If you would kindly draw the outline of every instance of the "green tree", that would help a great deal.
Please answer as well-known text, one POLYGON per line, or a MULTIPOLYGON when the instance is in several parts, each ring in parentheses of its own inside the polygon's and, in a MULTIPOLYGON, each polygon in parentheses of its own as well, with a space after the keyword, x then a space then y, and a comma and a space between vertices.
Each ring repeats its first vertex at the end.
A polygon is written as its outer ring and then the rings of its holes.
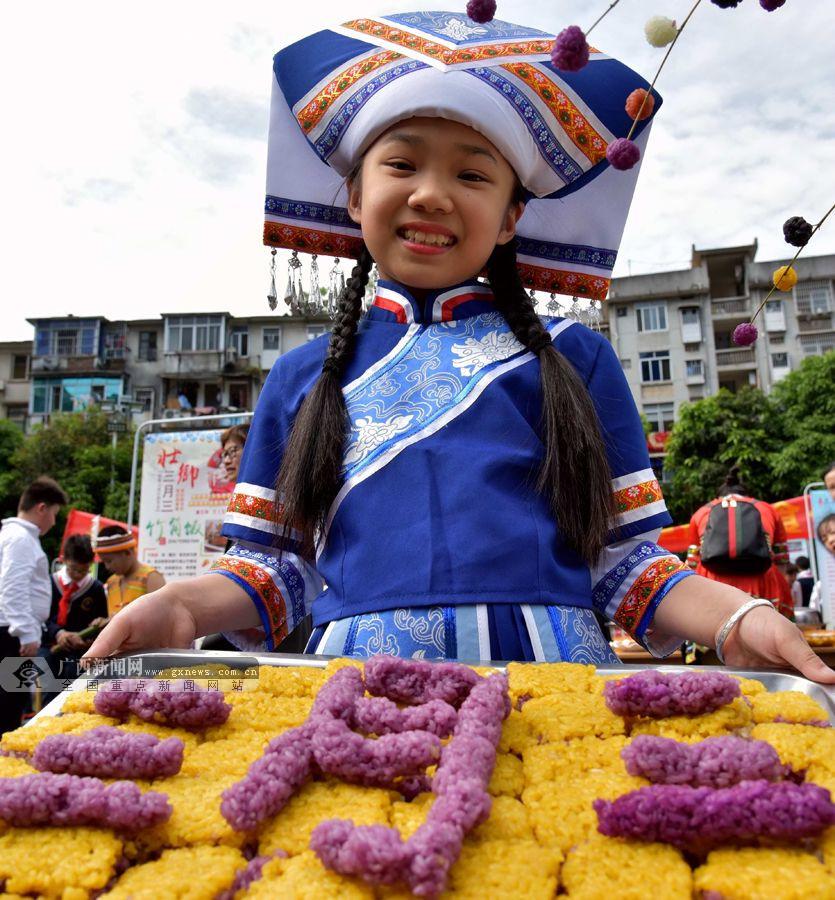
POLYGON ((24 435, 20 428, 7 420, 0 420, 0 511, 3 517, 15 514, 21 490, 15 471, 11 464, 11 460, 15 453, 24 441, 24 435))
POLYGON ((804 359, 799 368, 782 379, 774 388, 771 399, 775 415, 781 422, 785 443, 772 454, 771 462, 774 490, 782 497, 798 496, 807 483, 820 480, 822 472, 835 458, 835 350, 821 356, 811 356, 804 359))
POLYGON ((775 418, 770 400, 760 389, 746 388, 735 394, 723 389, 714 396, 683 406, 668 443, 665 465, 672 473, 671 484, 665 488, 665 497, 674 521, 685 522, 699 506, 713 498, 732 465, 739 464, 742 478, 754 495, 766 500, 779 499, 779 494, 774 492, 771 458, 780 448, 782 440, 782 424, 775 418))
MULTIPOLYGON (((82 412, 54 415, 47 426, 39 426, 19 443, 9 456, 8 477, 11 494, 16 498, 28 482, 40 475, 47 475, 57 480, 69 497, 68 508, 76 508, 120 520, 126 517, 132 453, 132 433, 121 435, 113 452, 111 435, 107 431, 107 415, 98 408, 94 407, 82 412), (111 489, 111 466, 114 484, 111 489)), ((44 541, 45 550, 52 556, 56 553, 64 525, 65 511, 50 534, 44 541)), ((3 439, 0 435, 0 453, 3 439)))

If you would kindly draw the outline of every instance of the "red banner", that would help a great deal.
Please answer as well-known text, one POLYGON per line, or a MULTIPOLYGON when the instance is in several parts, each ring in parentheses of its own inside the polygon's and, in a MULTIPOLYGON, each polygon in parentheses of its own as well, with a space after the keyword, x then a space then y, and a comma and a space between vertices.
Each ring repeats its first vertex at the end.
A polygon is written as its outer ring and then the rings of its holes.
MULTIPOLYGON (((117 525, 127 530, 126 523, 121 522, 75 509, 72 509, 68 515, 61 543, 62 547, 68 536, 75 534, 83 534, 93 538, 97 535, 100 529, 106 526, 117 525)), ((131 530, 138 537, 138 529, 135 525, 131 530)))

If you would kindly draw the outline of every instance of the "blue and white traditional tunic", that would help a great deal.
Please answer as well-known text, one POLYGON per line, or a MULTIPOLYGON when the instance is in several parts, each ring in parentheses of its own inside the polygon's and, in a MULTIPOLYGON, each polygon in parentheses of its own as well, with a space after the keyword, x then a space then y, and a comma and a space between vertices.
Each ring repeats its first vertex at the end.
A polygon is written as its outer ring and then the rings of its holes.
POLYGON ((662 527, 671 521, 649 461, 642 425, 616 355, 604 337, 573 321, 556 318, 545 321, 554 341, 587 384, 603 430, 618 513, 612 524, 609 544, 591 568, 565 542, 543 496, 533 485, 544 452, 540 435, 541 395, 538 360, 517 341, 504 318, 493 308, 491 289, 476 280, 429 295, 420 303, 397 283, 380 281, 375 302, 361 322, 353 358, 343 381, 350 426, 344 461, 344 483, 330 508, 315 558, 303 558, 296 543, 278 555, 274 488, 282 450, 301 402, 319 376, 327 346, 327 336, 287 353, 276 362, 261 394, 223 531, 235 543, 214 568, 246 589, 260 614, 269 651, 312 610, 315 630, 308 651, 361 656, 383 653, 430 658, 616 661, 594 618, 594 610, 617 623, 658 656, 672 651, 681 639, 651 633, 654 614, 672 585, 693 573, 655 542, 662 527))

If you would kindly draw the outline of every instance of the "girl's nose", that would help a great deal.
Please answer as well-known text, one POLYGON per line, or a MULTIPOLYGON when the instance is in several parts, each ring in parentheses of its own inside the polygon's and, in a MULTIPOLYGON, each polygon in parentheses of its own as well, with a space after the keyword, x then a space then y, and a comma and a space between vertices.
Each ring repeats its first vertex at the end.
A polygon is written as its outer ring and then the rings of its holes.
POLYGON ((427 176, 421 179, 412 192, 408 201, 410 208, 427 212, 433 212, 448 213, 452 212, 453 204, 448 192, 444 187, 442 179, 427 176))

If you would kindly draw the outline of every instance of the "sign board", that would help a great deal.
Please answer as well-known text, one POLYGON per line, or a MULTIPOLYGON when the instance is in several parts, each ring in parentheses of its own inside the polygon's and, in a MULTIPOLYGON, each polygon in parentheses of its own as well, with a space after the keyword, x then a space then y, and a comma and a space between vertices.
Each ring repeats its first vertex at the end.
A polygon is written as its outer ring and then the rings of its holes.
POLYGON ((127 431, 127 423, 120 419, 110 419, 106 424, 106 431, 109 433, 123 433, 127 431))
POLYGON ((151 433, 145 436, 141 481, 141 495, 139 517, 139 559, 159 569, 169 582, 206 573, 225 548, 225 540, 220 533, 223 518, 234 483, 227 481, 221 459, 220 430, 151 433))
POLYGON ((813 525, 815 533, 809 537, 813 540, 814 551, 817 564, 817 575, 819 582, 821 612, 824 622, 829 629, 835 627, 835 555, 827 550, 819 539, 817 532, 819 524, 826 518, 828 526, 832 520, 828 518, 835 514, 835 501, 826 489, 809 490, 809 498, 813 525))

